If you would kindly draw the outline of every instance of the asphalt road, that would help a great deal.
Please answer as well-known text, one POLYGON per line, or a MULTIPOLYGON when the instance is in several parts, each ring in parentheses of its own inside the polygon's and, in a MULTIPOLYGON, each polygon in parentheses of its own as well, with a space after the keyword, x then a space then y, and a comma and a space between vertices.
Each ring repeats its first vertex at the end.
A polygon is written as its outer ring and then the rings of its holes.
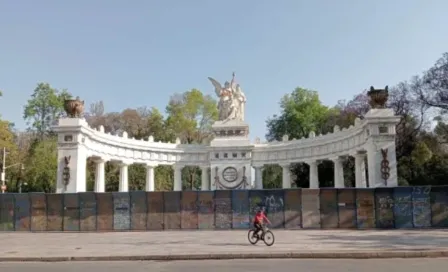
POLYGON ((277 260, 236 260, 214 261, 184 261, 162 262, 76 262, 46 263, 0 263, 0 272, 26 272, 30 271, 37 272, 77 272, 81 271, 86 272, 121 272, 125 271, 140 272, 156 271, 159 272, 198 272, 203 271, 226 272, 230 271, 259 272, 283 271, 308 272, 361 272, 414 272, 429 271, 434 272, 445 271, 448 264, 448 259, 383 259, 361 260, 277 260))

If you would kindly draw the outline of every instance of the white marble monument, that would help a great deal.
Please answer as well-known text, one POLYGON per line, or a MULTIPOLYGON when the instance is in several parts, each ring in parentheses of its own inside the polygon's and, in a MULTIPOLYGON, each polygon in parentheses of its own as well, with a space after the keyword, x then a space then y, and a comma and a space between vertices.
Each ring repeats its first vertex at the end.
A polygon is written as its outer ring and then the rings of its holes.
POLYGON ((214 79, 209 77, 209 79, 215 87, 215 92, 219 99, 218 106, 219 116, 218 120, 212 126, 214 137, 209 146, 209 153, 211 172, 211 189, 250 189, 254 188, 251 176, 251 155, 253 148, 248 137, 249 135, 249 127, 244 121, 244 110, 246 98, 239 85, 235 80, 234 72, 231 82, 225 82, 224 86, 214 79))
POLYGON ((371 100, 375 100, 372 107, 363 120, 357 119, 350 127, 341 129, 335 125, 333 133, 316 136, 314 132, 310 133, 308 138, 290 139, 286 134, 280 142, 261 143, 258 138, 253 144, 249 139, 249 125, 244 122, 246 97, 232 75, 232 81, 222 85, 210 77, 218 97, 219 120, 211 126, 215 136, 209 145, 193 145, 181 144, 178 138, 175 143, 154 142, 153 137, 143 140, 130 139, 125 131, 122 135, 112 135, 105 132, 103 127, 91 128, 84 119, 72 114, 70 118, 61 118, 54 129, 58 134, 58 152, 57 193, 86 192, 86 161, 90 156, 96 163, 95 192, 105 192, 105 162, 114 162, 120 164, 119 191, 124 192, 128 191, 128 166, 135 163, 146 165, 147 172, 145 191, 155 191, 154 168, 159 165, 172 165, 174 172, 173 187, 175 191, 182 191, 181 171, 184 166, 199 166, 202 170, 201 190, 244 189, 263 189, 262 170, 264 165, 277 164, 283 168, 282 188, 292 188, 290 168, 292 163, 307 163, 310 167, 310 188, 319 188, 317 169, 318 162, 324 160, 332 160, 335 166, 334 175, 336 188, 345 187, 342 163, 342 157, 355 156, 355 166, 356 188, 375 187, 397 187, 397 169, 395 151, 395 127, 400 118, 394 115, 393 111, 384 107, 387 96, 387 88, 383 90, 372 90, 371 100), (255 181, 252 185, 251 169, 255 170, 255 181), (366 180, 366 167, 368 171, 368 184, 366 180), (386 96, 377 95, 386 93, 386 96))

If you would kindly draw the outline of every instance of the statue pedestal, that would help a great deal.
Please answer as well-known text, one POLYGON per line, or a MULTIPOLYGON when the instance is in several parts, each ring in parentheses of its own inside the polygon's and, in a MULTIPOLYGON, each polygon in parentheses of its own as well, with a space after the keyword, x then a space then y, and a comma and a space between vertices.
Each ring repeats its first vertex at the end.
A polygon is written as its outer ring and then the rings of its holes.
POLYGON ((210 144, 211 190, 242 189, 252 189, 251 166, 251 155, 253 147, 250 142, 249 137, 249 127, 245 122, 236 120, 231 120, 227 122, 217 121, 212 126, 215 137, 210 144))
POLYGON ((244 121, 234 120, 229 120, 228 122, 216 121, 212 126, 212 130, 215 136, 215 138, 211 141, 210 146, 225 146, 246 145, 250 145, 250 141, 248 137, 249 133, 249 126, 244 121))

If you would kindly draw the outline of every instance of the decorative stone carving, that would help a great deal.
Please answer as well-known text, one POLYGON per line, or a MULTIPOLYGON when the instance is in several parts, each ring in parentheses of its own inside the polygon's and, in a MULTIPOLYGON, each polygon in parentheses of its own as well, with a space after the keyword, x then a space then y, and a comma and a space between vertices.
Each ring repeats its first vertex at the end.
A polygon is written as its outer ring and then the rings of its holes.
POLYGON ((230 120, 237 120, 244 121, 244 111, 246 100, 246 96, 242 91, 239 84, 235 83, 235 74, 234 72, 230 84, 227 80, 223 87, 219 82, 209 76, 208 78, 214 86, 216 95, 219 97, 218 108, 219 113, 218 120, 226 122, 230 120))
POLYGON ((386 107, 387 100, 389 95, 388 90, 388 86, 387 86, 383 89, 375 89, 372 85, 367 93, 368 97, 370 98, 369 103, 372 109, 381 109, 386 107))
POLYGON ((387 148, 385 149, 381 149, 382 160, 381 163, 381 174, 386 186, 387 186, 387 182, 390 176, 390 170, 388 156, 388 150, 387 148))
POLYGON ((64 101, 64 110, 65 110, 68 117, 73 118, 81 118, 84 110, 84 101, 81 101, 78 96, 76 99, 69 99, 64 101))

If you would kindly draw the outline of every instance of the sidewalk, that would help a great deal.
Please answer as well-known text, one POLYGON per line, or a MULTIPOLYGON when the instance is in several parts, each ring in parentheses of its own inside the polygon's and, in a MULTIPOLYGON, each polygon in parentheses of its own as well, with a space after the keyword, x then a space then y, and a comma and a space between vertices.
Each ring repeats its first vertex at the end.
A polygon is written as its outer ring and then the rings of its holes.
POLYGON ((247 231, 189 231, 85 233, 0 233, 1 240, 0 247, 0 261, 25 261, 110 260, 159 260, 202 259, 269 258, 377 258, 404 257, 448 257, 448 230, 394 230, 382 231, 374 230, 370 231, 342 230, 273 230, 275 237, 275 244, 270 247, 265 246, 261 241, 255 246, 249 244, 247 237, 247 231))

